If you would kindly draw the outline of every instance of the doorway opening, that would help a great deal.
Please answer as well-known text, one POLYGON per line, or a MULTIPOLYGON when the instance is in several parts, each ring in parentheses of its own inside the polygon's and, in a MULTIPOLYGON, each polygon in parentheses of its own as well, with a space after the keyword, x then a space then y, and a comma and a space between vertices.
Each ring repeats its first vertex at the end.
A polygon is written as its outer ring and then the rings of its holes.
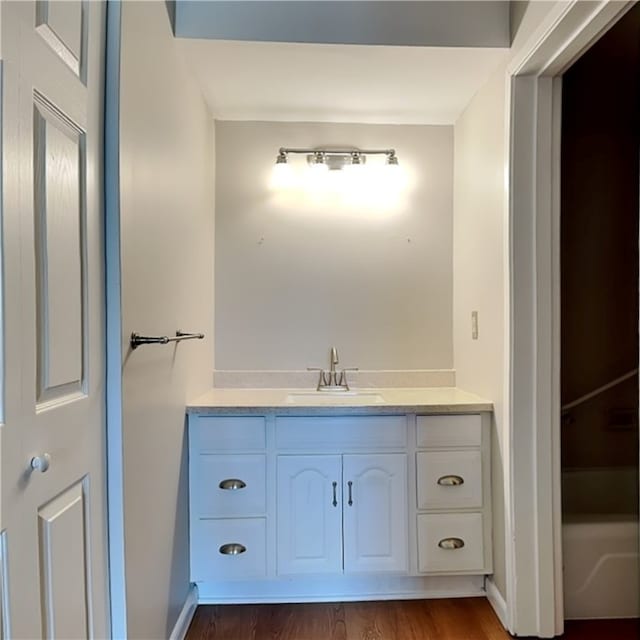
POLYGON ((638 243, 640 120, 640 7, 633 8, 562 75, 560 223, 561 395, 562 533, 564 568, 564 603, 566 619, 625 618, 640 616, 640 583, 638 515, 638 243))

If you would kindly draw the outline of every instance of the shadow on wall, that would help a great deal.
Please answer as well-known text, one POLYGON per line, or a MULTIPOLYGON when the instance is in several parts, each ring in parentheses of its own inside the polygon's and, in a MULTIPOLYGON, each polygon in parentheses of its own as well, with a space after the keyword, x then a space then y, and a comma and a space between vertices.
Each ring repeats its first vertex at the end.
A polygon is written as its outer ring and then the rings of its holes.
POLYGON ((188 539, 188 495, 188 439, 187 418, 185 414, 183 435, 180 454, 180 466, 175 508, 175 521, 171 565, 171 577, 170 584, 173 589, 169 593, 168 602, 172 604, 167 612, 165 637, 170 637, 185 601, 190 588, 189 571, 189 548, 183 542, 188 539))
POLYGON ((512 43, 521 24, 528 5, 530 1, 512 1, 510 4, 510 37, 512 43))
POLYGON ((172 33, 175 35, 176 6, 176 0, 165 0, 165 4, 169 18, 172 33))
POLYGON ((505 501, 504 497, 505 475, 505 465, 500 444, 501 439, 498 433, 498 426, 494 412, 491 422, 491 476, 493 519, 494 524, 493 529, 493 556, 494 572, 493 579, 496 586, 501 594, 507 594, 506 576, 505 529, 503 525, 505 521, 505 501))

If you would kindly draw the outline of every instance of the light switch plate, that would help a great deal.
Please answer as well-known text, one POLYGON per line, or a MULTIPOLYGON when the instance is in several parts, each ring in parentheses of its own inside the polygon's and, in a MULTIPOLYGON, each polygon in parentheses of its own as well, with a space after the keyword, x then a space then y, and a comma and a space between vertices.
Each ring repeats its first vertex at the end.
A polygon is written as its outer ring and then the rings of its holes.
POLYGON ((477 341, 478 337, 478 312, 476 311, 472 311, 471 318, 472 339, 477 341))

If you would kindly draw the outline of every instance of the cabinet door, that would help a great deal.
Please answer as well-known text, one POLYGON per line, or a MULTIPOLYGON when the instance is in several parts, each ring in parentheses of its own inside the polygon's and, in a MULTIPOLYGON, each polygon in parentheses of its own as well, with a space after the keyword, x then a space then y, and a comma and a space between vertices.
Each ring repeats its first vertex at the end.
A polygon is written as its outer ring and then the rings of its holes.
POLYGON ((347 455, 343 457, 344 525, 344 563, 345 573, 366 572, 407 572, 408 531, 406 454, 378 454, 374 455, 347 455))
POLYGON ((277 465, 277 566, 279 575, 294 574, 342 573, 342 487, 341 456, 278 456, 277 465))

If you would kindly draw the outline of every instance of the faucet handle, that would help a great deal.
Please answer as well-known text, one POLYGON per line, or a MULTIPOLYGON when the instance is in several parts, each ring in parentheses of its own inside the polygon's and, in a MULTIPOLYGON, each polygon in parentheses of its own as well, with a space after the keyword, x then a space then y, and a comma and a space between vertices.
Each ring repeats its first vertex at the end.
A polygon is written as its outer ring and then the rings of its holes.
POLYGON ((351 371, 357 371, 360 369, 357 367, 346 367, 348 368, 343 368, 340 373, 339 384, 349 390, 349 385, 346 378, 346 372, 351 371))
POLYGON ((317 367, 307 367, 307 371, 315 371, 319 372, 319 378, 317 386, 317 390, 321 390, 319 389, 327 384, 326 376, 326 372, 323 368, 317 367))

